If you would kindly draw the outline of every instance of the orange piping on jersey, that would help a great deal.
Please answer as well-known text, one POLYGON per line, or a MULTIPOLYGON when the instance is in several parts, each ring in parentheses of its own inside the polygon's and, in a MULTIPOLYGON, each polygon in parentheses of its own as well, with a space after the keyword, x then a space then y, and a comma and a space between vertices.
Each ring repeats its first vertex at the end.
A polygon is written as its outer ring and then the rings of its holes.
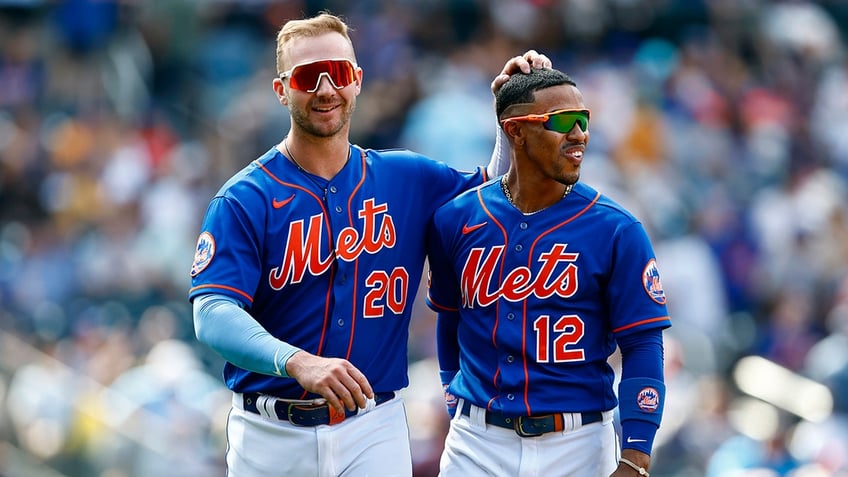
POLYGON ((209 284, 204 285, 200 285, 192 288, 188 292, 192 293, 195 291, 209 288, 212 289, 219 289, 228 290, 236 293, 244 297, 251 303, 253 302, 253 297, 250 295, 238 289, 229 286, 221 285, 209 284))
MULTIPOLYGON (((525 381, 524 386, 524 403, 527 415, 531 415, 532 413, 529 401, 529 372, 527 360, 527 312, 527 299, 524 299, 522 305, 522 333, 521 331, 522 339, 522 363, 525 381)), ((533 248, 531 245, 530 256, 532 256, 533 248)))
MULTIPOLYGON (((357 309, 357 294, 358 274, 359 256, 357 256, 354 266, 353 279, 352 310, 350 336, 348 349, 346 355, 346 359, 350 359, 354 342, 354 335, 356 323, 357 309)), ((360 180, 353 189, 348 199, 348 205, 349 227, 354 227, 352 211, 353 209, 353 201, 356 194, 364 182, 366 170, 366 155, 364 150, 360 149, 361 153, 361 168, 362 172, 360 180)))
POLYGON ((612 330, 614 334, 615 333, 646 324, 662 321, 670 320, 669 316, 664 316, 660 317, 652 318, 643 320, 623 326, 612 330))
POLYGON ((261 163, 257 160, 258 161, 254 161, 259 168, 275 181, 282 185, 303 191, 311 196, 321 205, 322 211, 326 212, 323 202, 320 197, 319 197, 311 191, 299 185, 291 183, 284 181, 276 176, 261 163))
MULTIPOLYGON (((508 245, 508 240, 505 228, 497 218, 491 212, 485 204, 481 192, 481 188, 476 191, 478 201, 486 214, 488 215, 501 231, 504 238, 504 242, 505 246, 508 245)), ((496 317, 494 326, 492 330, 492 344, 497 350, 496 333, 498 327, 499 305, 500 299, 496 304, 496 311, 495 315, 496 317)), ((502 281, 503 277, 504 264, 502 259, 500 266, 498 280, 499 285, 502 281)))
POLYGON ((594 199, 586 206, 581 210, 569 218, 545 231, 540 234, 531 246, 531 250, 528 259, 528 269, 532 263, 533 251, 540 240, 546 235, 578 218, 588 211, 591 207, 595 205, 601 196, 600 192, 598 192, 594 199))
MULTIPOLYGON (((529 372, 526 349, 527 341, 526 332, 527 334, 527 301, 523 300, 522 346, 522 353, 523 369, 525 377, 524 392, 524 403, 529 416, 532 412, 529 401, 529 372)), ((532 260, 535 255, 535 248, 543 237, 551 233, 581 216, 597 203, 601 195, 599 191, 592 201, 575 214, 562 222, 541 233, 533 242, 529 250, 527 267, 531 270, 532 260)))
MULTIPOLYGON (((486 214, 501 231, 504 239, 505 247, 508 243, 508 239, 507 234, 503 225, 487 207, 482 197, 481 188, 478 188, 476 193, 478 201, 486 214)), ((492 331, 491 336, 493 347, 497 350, 496 334, 499 324, 499 310, 500 300, 498 300, 495 305, 495 322, 492 331)), ((504 270, 504 261, 501 259, 498 281, 499 285, 502 282, 504 270)), ((498 390, 497 379, 500 373, 499 365, 493 377, 493 387, 498 390)))
MULTIPOLYGON (((328 232, 327 235, 328 249, 334 254, 335 248, 328 217, 328 214, 323 200, 311 191, 299 185, 283 181, 266 168, 262 163, 257 160, 255 162, 259 168, 275 181, 282 185, 303 191, 314 198, 321 208, 325 226, 328 232)), ((322 330, 316 354, 320 356, 322 352, 329 323, 329 305, 334 275, 334 269, 331 268, 329 284, 326 295, 322 330)), ((305 398, 309 392, 305 391, 301 395, 301 399, 305 398)))

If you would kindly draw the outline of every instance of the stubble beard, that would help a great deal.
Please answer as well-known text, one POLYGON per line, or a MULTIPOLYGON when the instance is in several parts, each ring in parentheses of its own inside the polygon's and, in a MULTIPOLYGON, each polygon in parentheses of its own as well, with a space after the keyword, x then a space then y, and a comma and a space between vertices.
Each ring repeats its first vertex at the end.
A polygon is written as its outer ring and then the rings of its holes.
POLYGON ((569 164, 566 169, 565 167, 559 170, 554 174, 552 178, 558 182, 566 186, 574 185, 579 181, 580 175, 580 168, 578 167, 575 169, 569 164))
POLYGON ((291 107, 290 110, 293 122, 302 130, 306 133, 313 136, 327 138, 335 136, 346 127, 349 123, 355 108, 355 99, 350 102, 341 105, 342 113, 341 117, 337 122, 327 123, 328 122, 316 123, 309 119, 308 112, 300 108, 295 107, 291 107))
POLYGON ((574 172, 564 174, 558 181, 562 184, 568 186, 576 184, 579 180, 580 176, 579 170, 574 172))

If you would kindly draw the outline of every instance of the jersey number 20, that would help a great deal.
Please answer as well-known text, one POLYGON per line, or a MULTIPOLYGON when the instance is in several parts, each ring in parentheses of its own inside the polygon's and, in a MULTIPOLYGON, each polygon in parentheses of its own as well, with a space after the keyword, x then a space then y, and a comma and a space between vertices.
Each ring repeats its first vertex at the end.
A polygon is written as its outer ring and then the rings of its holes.
POLYGON ((370 288, 364 298, 364 309, 363 314, 364 318, 378 318, 384 316, 384 306, 397 315, 401 315, 406 305, 409 276, 407 271, 401 267, 396 267, 390 275, 385 271, 375 270, 366 278, 365 285, 370 288))
POLYGON ((584 349, 571 347, 580 341, 584 335, 584 322, 576 315, 563 315, 552 324, 549 315, 541 315, 535 320, 533 325, 536 332, 536 361, 541 363, 556 362, 572 362, 585 360, 584 349))

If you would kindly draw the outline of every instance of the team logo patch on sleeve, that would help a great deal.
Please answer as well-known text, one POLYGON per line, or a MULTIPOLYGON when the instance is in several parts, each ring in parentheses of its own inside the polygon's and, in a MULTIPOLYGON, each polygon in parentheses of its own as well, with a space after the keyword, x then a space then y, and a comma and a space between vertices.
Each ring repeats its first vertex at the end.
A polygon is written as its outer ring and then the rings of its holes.
POLYGON ((649 387, 645 387, 637 394, 637 404, 640 410, 650 413, 655 412, 659 407, 659 401, 660 399, 659 394, 656 389, 649 387))
POLYGON ((203 232, 198 239, 193 263, 191 269, 190 275, 193 277, 200 273, 208 266, 215 254, 215 241, 210 232, 203 232))
POLYGON ((659 304, 666 304, 666 296, 660 279, 658 267, 655 259, 651 259, 645 267, 643 273, 642 279, 645 290, 652 300, 659 304))

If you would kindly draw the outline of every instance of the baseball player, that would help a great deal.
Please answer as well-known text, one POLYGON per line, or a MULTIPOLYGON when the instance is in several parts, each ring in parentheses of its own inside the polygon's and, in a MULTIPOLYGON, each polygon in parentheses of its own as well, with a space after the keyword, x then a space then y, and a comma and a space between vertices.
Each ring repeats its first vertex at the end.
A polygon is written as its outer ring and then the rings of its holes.
MULTIPOLYGON (((277 37, 277 77, 272 83, 280 103, 291 111, 291 127, 288 136, 225 183, 209 204, 197 244, 189 296, 193 303, 196 336, 227 360, 222 376, 234 394, 227 425, 227 469, 230 476, 411 476, 412 469, 407 422, 403 405, 396 392, 407 385, 407 345, 410 314, 423 267, 427 224, 435 208, 461 191, 484 182, 487 172, 460 173, 443 164, 405 150, 375 151, 349 144, 350 118, 363 81, 345 23, 331 14, 285 23, 277 37)), ((509 74, 549 60, 530 51, 507 62, 502 73, 509 74)))
POLYGON ((449 411, 453 416, 440 464, 442 476, 524 475, 599 476, 648 475, 652 443, 660 422, 664 400, 662 329, 671 325, 652 247, 640 222, 620 206, 577 179, 589 137, 589 113, 574 82, 561 71, 535 68, 530 74, 514 74, 496 94, 496 108, 511 150, 512 164, 506 175, 462 194, 437 210, 429 230, 430 264, 428 303, 437 313, 438 356, 449 411), (617 397, 613 389, 614 372, 606 362, 618 344, 622 354, 622 375, 617 397), (612 421, 618 405, 623 430, 620 450, 612 421))

